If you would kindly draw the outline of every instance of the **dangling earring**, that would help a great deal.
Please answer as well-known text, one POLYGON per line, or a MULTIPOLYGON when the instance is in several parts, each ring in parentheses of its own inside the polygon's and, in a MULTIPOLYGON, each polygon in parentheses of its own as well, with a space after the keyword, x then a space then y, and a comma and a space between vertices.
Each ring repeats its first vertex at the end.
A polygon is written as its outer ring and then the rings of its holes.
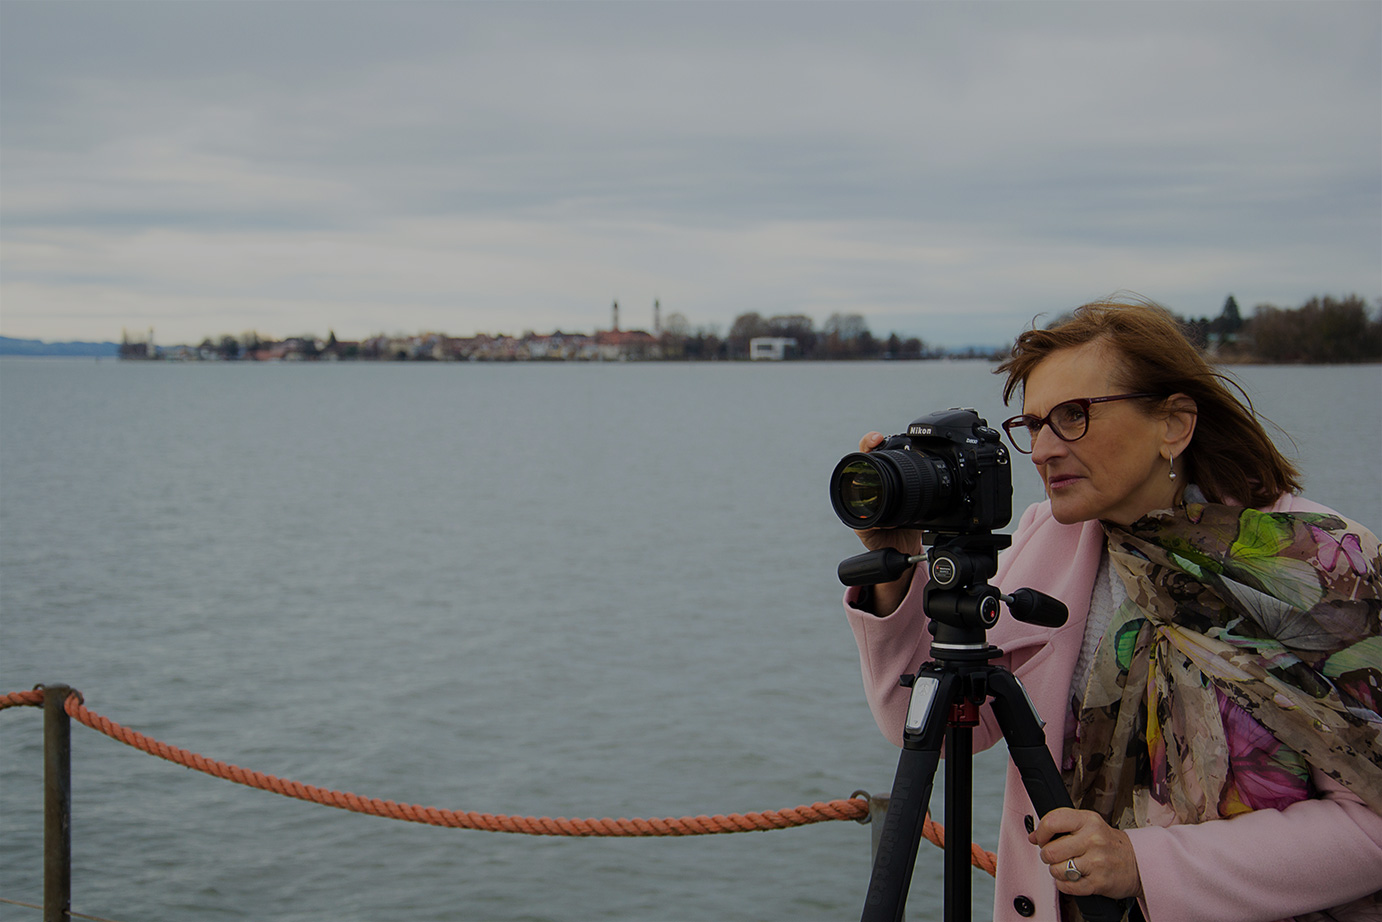
POLYGON ((1177 475, 1174 469, 1174 461, 1175 457, 1173 452, 1169 457, 1170 465, 1170 469, 1169 478, 1173 481, 1177 479, 1177 475))

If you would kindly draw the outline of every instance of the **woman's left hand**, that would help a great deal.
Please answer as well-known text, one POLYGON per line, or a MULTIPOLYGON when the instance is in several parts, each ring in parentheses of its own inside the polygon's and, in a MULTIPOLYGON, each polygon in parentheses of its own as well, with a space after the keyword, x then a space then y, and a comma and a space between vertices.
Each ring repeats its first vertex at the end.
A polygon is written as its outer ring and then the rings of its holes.
POLYGON ((1142 888, 1134 850, 1126 832, 1110 827, 1096 812, 1059 807, 1045 815, 1028 840, 1041 847, 1040 858, 1047 864, 1060 892, 1076 896, 1097 894, 1117 899, 1140 896, 1142 888), (1067 872, 1071 860, 1081 876, 1073 881, 1068 879, 1067 872))

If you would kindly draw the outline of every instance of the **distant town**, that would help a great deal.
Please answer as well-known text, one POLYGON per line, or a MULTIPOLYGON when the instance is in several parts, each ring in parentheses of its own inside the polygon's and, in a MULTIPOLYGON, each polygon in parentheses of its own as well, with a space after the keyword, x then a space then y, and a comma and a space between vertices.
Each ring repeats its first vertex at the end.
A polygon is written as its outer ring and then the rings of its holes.
POLYGON ((458 337, 439 332, 378 335, 359 341, 340 340, 330 330, 324 339, 310 334, 275 341, 256 332, 205 338, 199 345, 157 345, 152 329, 147 334, 124 332, 119 357, 133 360, 250 361, 572 361, 576 362, 633 361, 907 359, 937 358, 947 356, 989 357, 999 351, 996 347, 969 347, 959 350, 929 349, 919 337, 904 338, 895 333, 883 338, 876 337, 861 314, 834 314, 820 327, 807 315, 779 315, 766 318, 751 312, 738 316, 727 334, 712 326, 693 330, 683 314, 671 313, 664 319, 659 301, 652 303, 651 330, 622 328, 618 301, 610 307, 610 328, 589 333, 556 331, 551 333, 487 334, 458 337))
MULTIPOLYGON (((0 337, 0 355, 117 357, 133 361, 419 361, 424 362, 607 361, 674 361, 915 360, 945 358, 993 359, 1007 354, 1008 344, 936 347, 915 336, 875 336, 862 314, 832 314, 819 328, 809 316, 795 314, 766 317, 754 312, 739 315, 726 333, 717 326, 693 328, 683 314, 673 312, 664 317, 659 301, 652 304, 650 330, 623 328, 617 300, 610 308, 610 329, 594 331, 453 336, 443 333, 381 334, 357 341, 340 340, 331 330, 324 339, 312 333, 278 339, 254 331, 205 337, 199 344, 158 344, 154 329, 123 334, 120 343, 49 343, 0 337)), ((1358 296, 1313 298, 1297 309, 1260 305, 1246 318, 1230 294, 1217 317, 1180 318, 1187 335, 1218 362, 1323 363, 1382 362, 1382 300, 1371 306, 1358 296)))

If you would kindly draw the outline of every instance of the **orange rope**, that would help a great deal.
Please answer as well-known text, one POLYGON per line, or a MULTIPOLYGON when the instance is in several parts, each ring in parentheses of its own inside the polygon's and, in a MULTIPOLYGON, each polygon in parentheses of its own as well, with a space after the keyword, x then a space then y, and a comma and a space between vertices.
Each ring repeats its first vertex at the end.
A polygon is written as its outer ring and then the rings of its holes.
MULTIPOLYGON (((869 803, 857 797, 775 811, 740 814, 652 819, 579 819, 511 816, 457 811, 399 803, 316 787, 239 767, 165 744, 118 724, 85 708, 81 694, 74 689, 65 702, 66 714, 90 728, 151 755, 226 780, 300 800, 371 815, 437 826, 536 835, 586 837, 684 836, 772 830, 838 820, 863 820, 869 814, 869 803)), ((40 706, 44 699, 43 689, 0 695, 0 710, 17 706, 40 706)), ((995 857, 975 844, 971 846, 972 864, 994 874, 995 857)), ((944 845, 944 829, 927 817, 922 834, 940 847, 944 845)))
POLYGON ((11 707, 22 706, 41 706, 44 699, 44 693, 42 689, 36 689, 32 691, 8 693, 0 696, 0 710, 11 707))

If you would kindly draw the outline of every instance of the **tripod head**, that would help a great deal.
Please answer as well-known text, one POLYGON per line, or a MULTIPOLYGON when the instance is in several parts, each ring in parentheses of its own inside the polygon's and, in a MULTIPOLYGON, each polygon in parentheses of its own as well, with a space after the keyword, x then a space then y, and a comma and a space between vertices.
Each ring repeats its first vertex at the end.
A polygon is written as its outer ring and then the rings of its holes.
POLYGON ((922 541, 929 547, 925 555, 912 556, 890 548, 859 554, 840 563, 837 575, 844 585, 869 585, 896 580, 911 566, 926 560, 929 578, 923 590, 923 607, 930 620, 929 628, 935 639, 932 648, 937 659, 990 658, 984 632, 998 622, 1000 601, 1007 604, 1010 612, 1018 621, 1055 628, 1065 623, 1068 613, 1065 605, 1058 600, 1026 587, 1006 596, 986 582, 996 574, 998 552, 1011 544, 1011 536, 991 533, 957 534, 926 532, 922 541))

